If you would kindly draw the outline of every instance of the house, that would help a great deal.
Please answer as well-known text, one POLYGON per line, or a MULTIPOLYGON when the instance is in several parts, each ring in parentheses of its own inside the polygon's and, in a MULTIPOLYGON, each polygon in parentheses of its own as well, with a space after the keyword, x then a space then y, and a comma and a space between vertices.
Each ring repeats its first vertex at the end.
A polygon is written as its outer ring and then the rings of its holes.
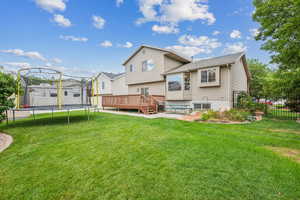
MULTIPOLYGON (((41 83, 38 85, 28 85, 25 89, 25 93, 21 100, 22 105, 31 107, 50 106, 56 106, 57 104, 58 92, 57 85, 53 83, 54 84, 45 83, 41 83)), ((61 93, 62 91, 61 97, 63 105, 83 105, 88 104, 87 90, 86 86, 79 81, 71 79, 63 80, 62 88, 61 93)))
POLYGON ((217 110, 222 109, 229 109, 233 107, 234 93, 243 91, 248 92, 249 86, 250 74, 247 65, 245 54, 244 52, 224 56, 194 61, 194 60, 186 56, 168 49, 159 48, 143 45, 134 52, 123 64, 125 68, 124 81, 128 88, 128 96, 135 96, 135 100, 133 100, 129 103, 128 97, 118 97, 114 94, 106 99, 102 104, 105 108, 107 102, 110 107, 127 108, 125 104, 131 108, 136 108, 140 110, 154 110, 153 104, 161 103, 162 99, 167 109, 173 107, 183 107, 190 108, 194 110, 209 109, 217 110), (143 104, 145 108, 134 107, 134 105, 143 104))
POLYGON ((93 90, 94 96, 94 98, 92 98, 92 103, 95 105, 102 105, 102 98, 103 96, 122 95, 127 95, 128 93, 128 87, 125 81, 125 73, 120 73, 118 74, 105 72, 101 72, 94 78, 93 82, 94 86, 93 85, 94 91, 93 90))

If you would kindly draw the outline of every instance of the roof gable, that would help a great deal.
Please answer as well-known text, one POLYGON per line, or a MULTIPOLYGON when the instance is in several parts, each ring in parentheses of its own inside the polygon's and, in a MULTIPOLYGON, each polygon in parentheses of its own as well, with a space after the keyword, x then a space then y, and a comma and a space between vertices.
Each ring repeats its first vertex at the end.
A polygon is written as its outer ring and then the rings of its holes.
POLYGON ((178 60, 184 63, 189 63, 191 62, 191 58, 188 57, 177 52, 172 51, 172 50, 160 48, 144 45, 142 45, 123 63, 124 66, 136 55, 144 48, 147 48, 163 52, 165 53, 170 57, 176 60, 178 60))
POLYGON ((124 73, 118 73, 118 74, 106 72, 102 72, 100 73, 96 76, 97 78, 101 76, 102 75, 106 76, 108 79, 112 80, 123 74, 124 73))

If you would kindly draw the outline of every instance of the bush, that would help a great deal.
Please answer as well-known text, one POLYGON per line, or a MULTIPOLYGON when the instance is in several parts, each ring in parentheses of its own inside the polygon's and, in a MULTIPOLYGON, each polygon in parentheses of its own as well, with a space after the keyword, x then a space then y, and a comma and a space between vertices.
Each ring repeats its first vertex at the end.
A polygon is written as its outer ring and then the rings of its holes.
POLYGON ((251 116, 251 113, 247 111, 243 110, 235 109, 231 109, 231 110, 223 112, 215 111, 210 110, 202 114, 201 119, 201 120, 205 121, 210 120, 215 120, 217 119, 222 120, 239 121, 244 121, 248 120, 249 116, 251 116))
POLYGON ((300 99, 298 100, 289 100, 286 102, 286 106, 293 112, 300 112, 300 99))
POLYGON ((11 75, 5 74, 2 72, 0 72, 0 122, 4 119, 6 118, 5 113, 5 111, 13 107, 14 107, 14 100, 13 98, 9 98, 17 91, 17 85, 15 80, 11 75))
POLYGON ((206 112, 202 114, 201 119, 202 120, 206 121, 210 119, 218 119, 219 117, 219 116, 218 112, 211 110, 210 110, 206 111, 206 112))
POLYGON ((265 114, 268 113, 268 106, 267 104, 259 103, 254 101, 251 96, 250 96, 246 93, 242 93, 238 96, 237 107, 239 109, 245 110, 253 114, 257 111, 261 111, 265 113, 265 114))
POLYGON ((236 109, 232 109, 228 111, 225 111, 224 113, 226 118, 232 121, 246 121, 251 114, 249 111, 242 110, 236 109))

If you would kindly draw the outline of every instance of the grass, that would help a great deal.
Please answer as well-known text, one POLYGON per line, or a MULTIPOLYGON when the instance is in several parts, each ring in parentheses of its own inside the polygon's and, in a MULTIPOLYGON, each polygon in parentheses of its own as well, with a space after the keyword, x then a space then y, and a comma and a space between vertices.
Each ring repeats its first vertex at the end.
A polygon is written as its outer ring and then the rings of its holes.
POLYGON ((287 109, 270 109, 270 112, 268 114, 269 117, 273 117, 278 119, 282 119, 282 120, 286 119, 288 120, 293 119, 295 120, 300 118, 300 113, 294 112, 292 112, 287 109))
POLYGON ((19 199, 102 199, 145 199, 149 200, 170 199, 190 199, 209 200, 232 199, 258 199, 269 200, 280 199, 295 200, 300 198, 300 164, 295 162, 291 158, 282 157, 265 147, 278 147, 300 149, 300 124, 290 121, 282 121, 266 120, 250 124, 242 125, 203 124, 164 119, 149 119, 100 113, 95 114, 90 121, 86 120, 80 112, 73 112, 70 125, 66 125, 66 115, 62 113, 57 113, 53 121, 47 114, 39 115, 36 121, 29 119, 20 120, 13 125, 0 125, 0 130, 14 136, 14 144, 0 155, 0 200, 19 199))

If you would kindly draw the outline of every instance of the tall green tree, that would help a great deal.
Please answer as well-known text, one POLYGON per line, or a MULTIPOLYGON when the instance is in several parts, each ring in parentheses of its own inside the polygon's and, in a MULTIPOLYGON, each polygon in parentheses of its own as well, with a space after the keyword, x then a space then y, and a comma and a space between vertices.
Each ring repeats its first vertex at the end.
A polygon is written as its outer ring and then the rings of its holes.
POLYGON ((256 39, 264 41, 262 49, 269 51, 272 55, 272 62, 279 64, 281 69, 288 69, 290 70, 300 68, 300 0, 254 0, 254 5, 256 8, 253 18, 256 21, 261 25, 256 39))
POLYGON ((0 123, 4 118, 5 120, 5 111, 9 109, 14 107, 14 98, 11 97, 15 94, 16 94, 17 90, 17 85, 16 81, 13 76, 0 72, 0 123))
POLYGON ((266 88, 267 84, 268 86, 268 81, 270 81, 270 75, 271 71, 268 67, 268 66, 262 63, 255 59, 250 59, 247 61, 251 75, 250 88, 250 94, 253 98, 254 97, 259 100, 259 99, 268 97, 270 94, 266 88))
POLYGON ((256 39, 264 42, 262 49, 272 53, 271 62, 278 65, 278 69, 273 77, 275 81, 273 87, 277 88, 276 95, 281 97, 283 99, 287 100, 289 107, 300 112, 300 0, 253 0, 256 10, 252 18, 260 24, 259 33, 256 38, 256 39))

